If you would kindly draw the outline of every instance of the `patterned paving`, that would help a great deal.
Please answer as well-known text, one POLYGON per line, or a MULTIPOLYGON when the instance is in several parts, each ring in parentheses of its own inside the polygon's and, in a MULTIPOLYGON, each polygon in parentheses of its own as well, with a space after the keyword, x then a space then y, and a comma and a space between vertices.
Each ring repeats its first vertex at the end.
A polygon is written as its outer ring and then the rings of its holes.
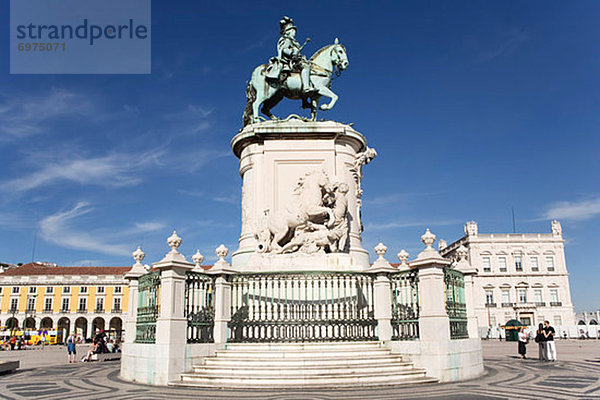
POLYGON ((559 347, 559 358, 564 354, 563 358, 554 363, 543 363, 533 359, 521 360, 511 354, 513 343, 491 344, 484 343, 485 375, 475 380, 450 384, 438 384, 407 387, 386 387, 363 390, 359 389, 306 391, 293 390, 279 391, 254 391, 232 390, 228 391, 154 387, 134 384, 122 381, 118 378, 119 362, 47 366, 25 369, 13 374, 0 375, 0 399, 190 399, 194 398, 215 399, 274 399, 278 400, 317 399, 447 399, 453 400, 488 399, 600 399, 600 342, 586 343, 582 348, 575 343, 559 347))

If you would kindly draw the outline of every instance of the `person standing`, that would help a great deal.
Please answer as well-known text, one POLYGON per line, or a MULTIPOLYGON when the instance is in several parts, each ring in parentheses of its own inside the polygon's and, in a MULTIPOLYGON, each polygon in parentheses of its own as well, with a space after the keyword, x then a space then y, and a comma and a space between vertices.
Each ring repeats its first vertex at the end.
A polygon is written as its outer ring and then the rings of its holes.
POLYGON ((523 327, 519 327, 518 334, 518 352, 521 356, 522 360, 526 358, 526 345, 528 341, 528 336, 525 332, 523 327))
POLYGON ((549 321, 544 321, 544 335, 546 339, 545 343, 547 352, 547 359, 550 361, 556 361, 557 355, 554 338, 555 334, 555 330, 551 325, 550 327, 549 321))
POLYGON ((538 345, 539 353, 539 360, 542 361, 547 361, 547 356, 546 358, 547 353, 546 346, 546 338, 544 334, 544 327, 543 323, 540 323, 536 332, 535 341, 538 345))
POLYGON ((16 341, 16 337, 14 335, 12 336, 11 337, 9 343, 10 343, 11 351, 14 350, 15 350, 16 341))
POLYGON ((69 363, 75 363, 76 351, 76 338, 74 334, 72 333, 67 339, 68 364, 69 363))

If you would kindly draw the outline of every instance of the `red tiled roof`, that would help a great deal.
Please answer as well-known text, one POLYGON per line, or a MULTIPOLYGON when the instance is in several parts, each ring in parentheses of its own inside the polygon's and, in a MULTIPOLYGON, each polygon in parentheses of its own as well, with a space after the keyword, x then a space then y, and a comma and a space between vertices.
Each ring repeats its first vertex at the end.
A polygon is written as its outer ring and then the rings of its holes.
POLYGON ((40 275, 122 275, 131 269, 131 267, 109 266, 85 267, 68 267, 56 266, 34 263, 28 263, 18 267, 10 268, 0 275, 1 276, 17 276, 40 275))

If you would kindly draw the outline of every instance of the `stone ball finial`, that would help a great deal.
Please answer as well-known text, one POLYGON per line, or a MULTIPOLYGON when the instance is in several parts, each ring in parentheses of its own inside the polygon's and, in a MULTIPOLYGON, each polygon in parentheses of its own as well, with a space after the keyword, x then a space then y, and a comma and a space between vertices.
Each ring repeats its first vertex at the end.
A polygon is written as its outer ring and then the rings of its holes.
POLYGON ((436 239, 436 237, 432 232, 431 234, 430 229, 427 228, 425 233, 421 236, 421 240, 427 247, 427 249, 432 249, 432 246, 436 239))
POLYGON ((380 242, 374 249, 376 254, 379 256, 379 259, 384 259, 384 256, 388 249, 384 244, 380 242))
POLYGON ((461 246, 456 250, 456 254, 458 258, 458 261, 466 260, 468 254, 468 250, 465 246, 461 244, 461 246))
POLYGON ((221 244, 216 250, 216 254, 219 258, 220 260, 224 260, 224 259, 228 254, 228 248, 221 244))
POLYGON ((177 249, 178 249, 182 242, 182 240, 177 234, 175 230, 174 230, 172 235, 166 240, 168 244, 171 249, 171 253, 178 253, 177 249))
POLYGON ((192 259, 196 266, 196 267, 200 267, 200 266, 204 259, 204 257, 200 252, 198 248, 196 252, 192 257, 192 259))
POLYGON ((409 257, 409 253, 406 250, 402 249, 397 255, 398 258, 402 266, 406 265, 409 257))
POLYGON ((141 264, 141 263, 145 257, 145 253, 142 251, 140 246, 138 246, 136 250, 132 253, 132 257, 133 257, 137 264, 141 264))

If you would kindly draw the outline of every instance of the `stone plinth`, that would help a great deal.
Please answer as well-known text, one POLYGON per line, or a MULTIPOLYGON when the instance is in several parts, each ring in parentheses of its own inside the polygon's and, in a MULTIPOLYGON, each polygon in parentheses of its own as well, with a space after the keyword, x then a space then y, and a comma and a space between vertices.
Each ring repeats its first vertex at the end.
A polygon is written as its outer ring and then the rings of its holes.
MULTIPOLYGON (((238 249, 232 256, 232 267, 237 270, 260 270, 258 263, 262 260, 269 264, 269 259, 253 256, 257 254, 257 240, 255 236, 269 217, 288 212, 293 201, 294 191, 300 178, 310 171, 323 170, 332 182, 344 182, 350 187, 347 193, 349 234, 347 243, 343 252, 350 255, 353 260, 343 261, 342 265, 350 265, 362 268, 368 268, 368 253, 361 245, 360 198, 360 176, 362 172, 356 169, 356 156, 367 149, 365 138, 350 126, 334 122, 304 122, 297 119, 283 122, 264 122, 247 126, 232 139, 231 146, 234 153, 240 160, 240 174, 243 180, 242 193, 242 225, 238 249)), ((287 266, 306 258, 290 257, 278 257, 287 266)))

